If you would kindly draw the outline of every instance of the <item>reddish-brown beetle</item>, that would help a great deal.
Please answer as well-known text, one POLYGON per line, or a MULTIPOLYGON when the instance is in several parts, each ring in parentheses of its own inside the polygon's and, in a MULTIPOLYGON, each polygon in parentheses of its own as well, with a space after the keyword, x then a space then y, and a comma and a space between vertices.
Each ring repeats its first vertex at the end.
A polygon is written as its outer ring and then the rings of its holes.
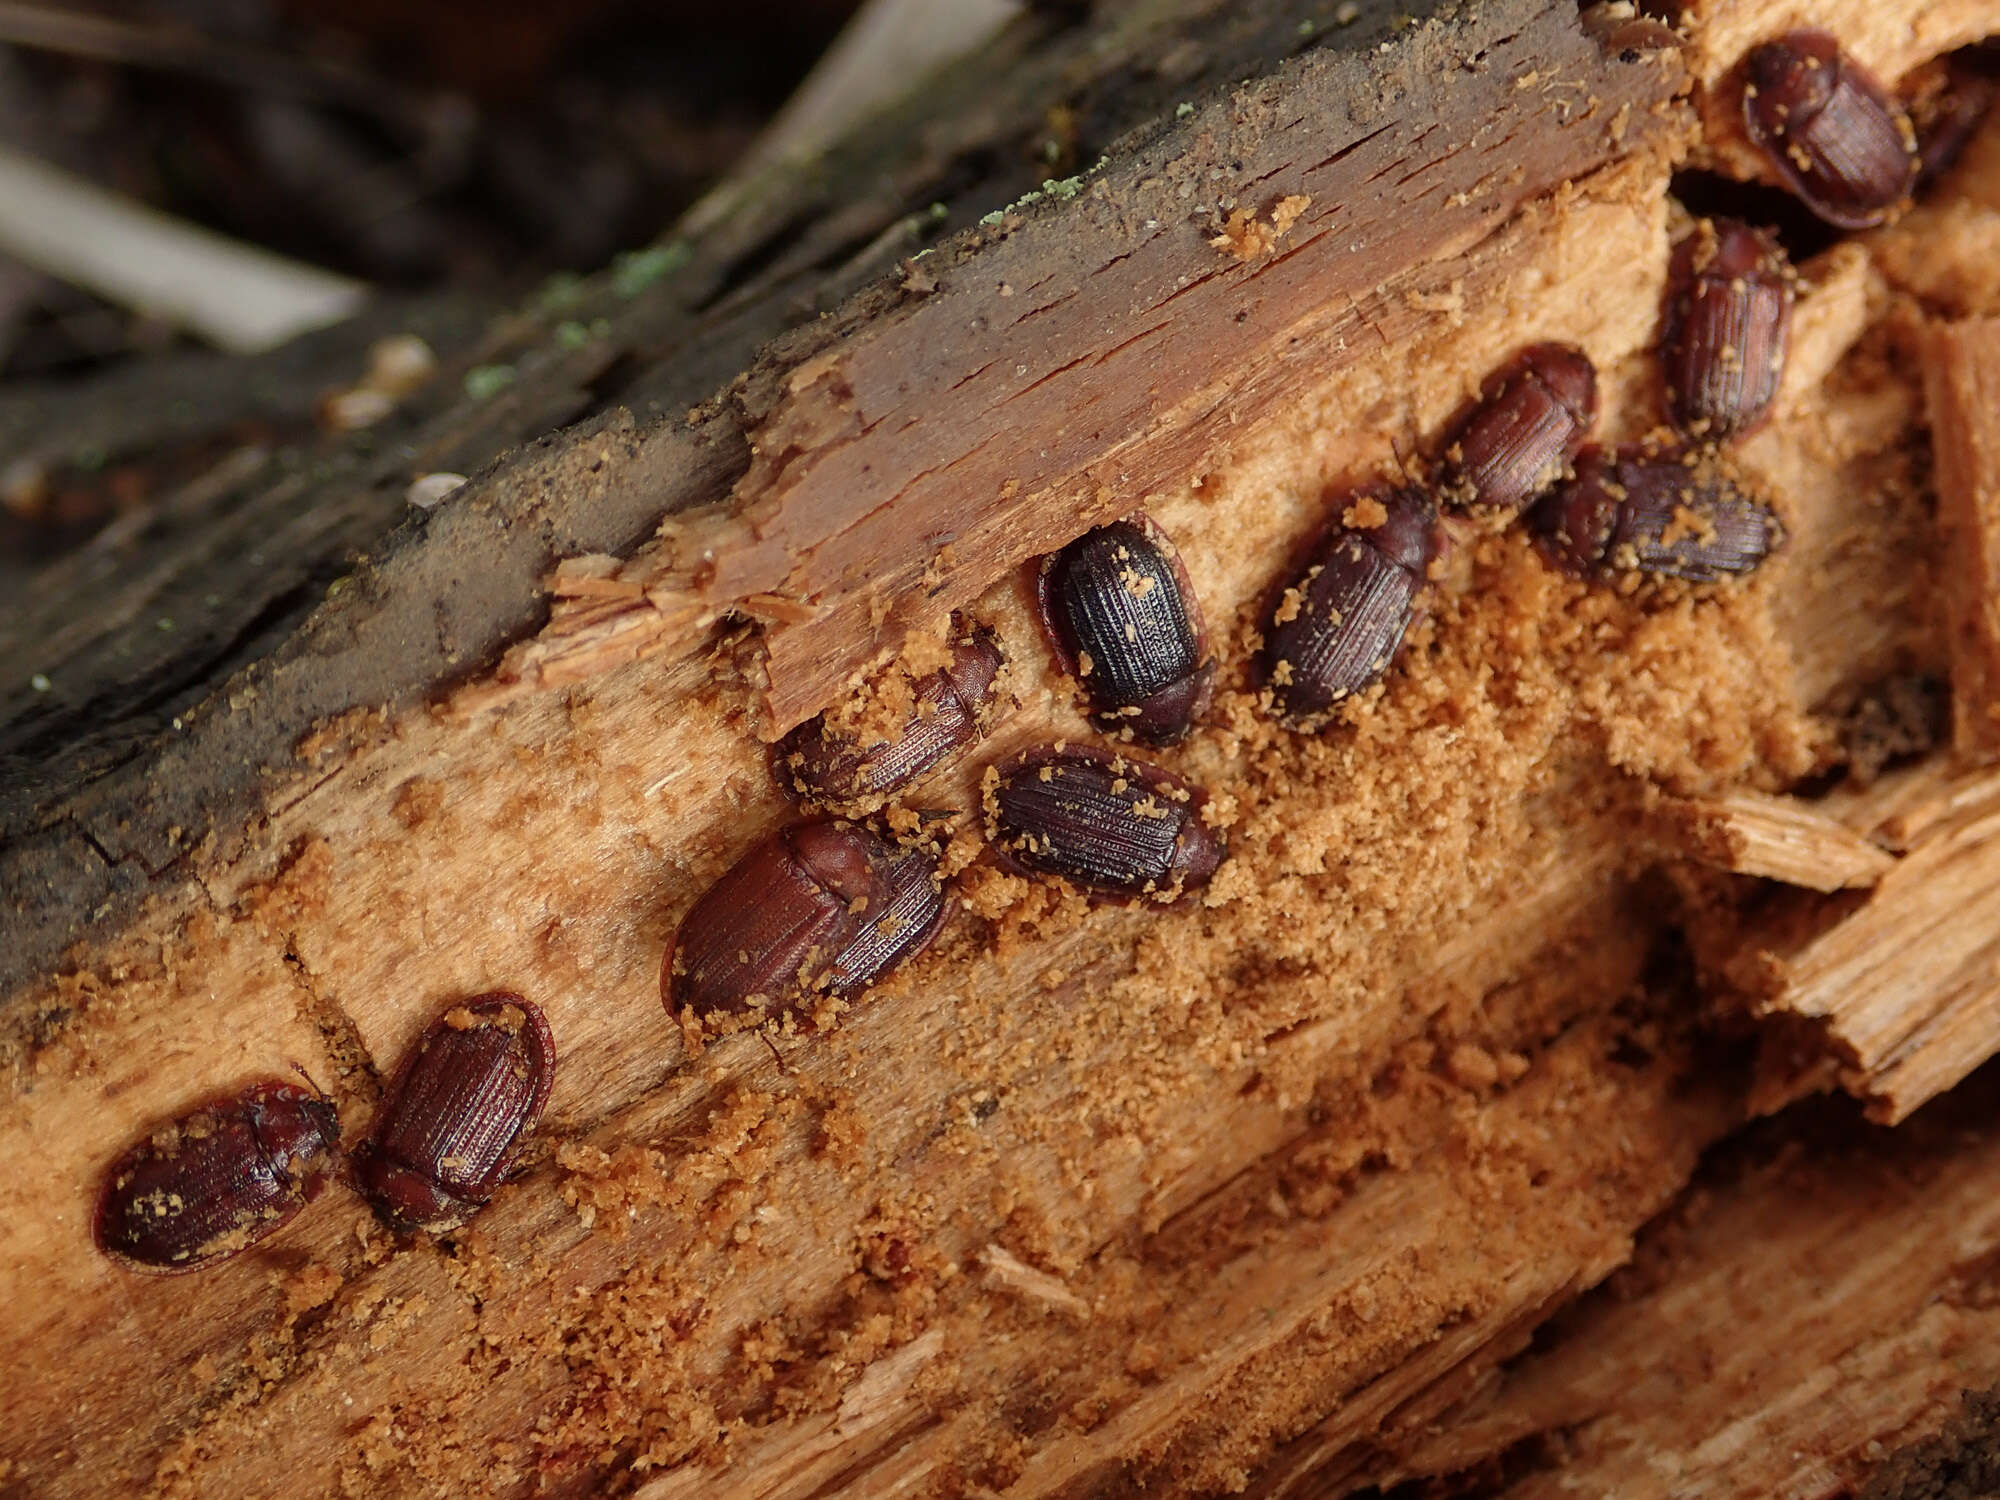
POLYGON ((1911 123, 1917 139, 1919 161, 1918 184, 1919 191, 1953 167, 1987 117, 2000 90, 2000 82, 1965 59, 1954 58, 1945 64, 1942 86, 1926 92, 1911 106, 1911 123))
POLYGON ((1275 709, 1289 725, 1310 732, 1326 726, 1338 704, 1383 677, 1399 650, 1438 546, 1436 511, 1427 497, 1415 490, 1365 490, 1345 501, 1343 513, 1352 523, 1336 526, 1316 550, 1307 569, 1281 594, 1265 636, 1265 676, 1275 709))
POLYGON ((794 824, 753 847, 700 898, 685 916, 662 966, 662 995, 670 1012, 687 1007, 700 1016, 734 1013, 777 1014, 794 1010, 815 992, 844 997, 860 992, 921 951, 935 936, 948 909, 934 858, 924 850, 893 845, 860 826, 835 819, 794 824))
POLYGON ((319 1193, 339 1151, 337 1116, 332 1103, 289 1083, 267 1079, 163 1125, 118 1159, 108 1173, 93 1223, 96 1242, 106 1254, 131 1269, 154 1272, 187 1272, 225 1260, 279 1230, 319 1193))
POLYGON ((992 631, 979 627, 963 631, 953 640, 949 664, 913 682, 914 705, 899 733, 862 743, 829 724, 825 713, 795 728, 774 747, 773 766, 778 784, 810 803, 857 815, 878 808, 889 795, 946 763, 978 739, 1003 658, 992 631))
POLYGON ((1566 572, 1607 580, 1636 575, 1709 583, 1753 572, 1783 540, 1783 530, 1772 510, 1745 493, 1733 471, 1714 449, 1698 449, 1660 454, 1632 447, 1613 454, 1589 449, 1578 460, 1576 477, 1542 502, 1530 519, 1551 562, 1566 572))
POLYGON ((1067 672, 1078 679, 1091 706, 1091 720, 1107 733, 1123 734, 1155 746, 1178 742, 1208 706, 1217 664, 1209 657, 1202 613, 1184 568, 1169 539, 1150 520, 1140 516, 1097 528, 1043 559, 1036 583, 1044 631, 1067 672))
POLYGON ((1485 506, 1519 511, 1556 480, 1587 440, 1597 415, 1596 373, 1593 364, 1581 350, 1558 342, 1527 347, 1488 381, 1479 404, 1462 421, 1445 447, 1441 494, 1447 502, 1463 507, 1485 506))
POLYGON ((1676 249, 1672 263, 1662 357, 1668 401, 1677 426, 1700 441, 1717 442, 1753 431, 1767 416, 1782 379, 1793 301, 1792 275, 1783 251, 1766 235, 1736 220, 1704 220, 1676 249))
POLYGON ((463 1224, 490 1200, 506 1177, 519 1143, 537 1124, 553 1084, 554 1046, 548 1025, 538 1007, 516 995, 497 991, 450 1008, 424 1033, 386 1097, 382 1117, 372 1141, 357 1155, 356 1182, 386 1221, 399 1230, 445 1231, 463 1224))
POLYGON ((1875 79, 1843 53, 1833 36, 1801 29, 1760 45, 1749 53, 1742 110, 1748 135, 1798 196, 1818 217, 1841 228, 1858 229, 1882 223, 1912 192, 1918 169, 1916 142, 1910 120, 1875 79))
POLYGON ((1097 751, 1047 747, 1025 753, 992 780, 987 800, 989 838, 1006 861, 1029 873, 1059 877, 1089 892, 1121 901, 1148 899, 1169 903, 1206 884, 1227 854, 1222 838, 1199 817, 1203 799, 1198 790, 1157 766, 1097 751))

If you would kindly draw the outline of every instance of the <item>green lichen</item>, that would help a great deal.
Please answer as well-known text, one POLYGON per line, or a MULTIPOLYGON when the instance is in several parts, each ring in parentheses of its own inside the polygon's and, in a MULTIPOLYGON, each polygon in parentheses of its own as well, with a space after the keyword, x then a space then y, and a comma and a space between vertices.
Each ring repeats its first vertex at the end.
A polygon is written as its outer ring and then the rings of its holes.
POLYGON ((512 384, 516 378, 516 370, 512 365, 502 364, 479 365, 467 371, 463 384, 466 395, 476 401, 483 401, 491 398, 512 384))
POLYGON ((586 287, 585 279, 574 271, 559 271, 548 277, 537 295, 538 306, 546 313, 556 313, 573 309, 583 301, 586 287))
POLYGON ((677 240, 616 256, 612 266, 612 287, 618 296, 630 299, 650 286, 684 267, 692 259, 692 251, 686 243, 677 240))

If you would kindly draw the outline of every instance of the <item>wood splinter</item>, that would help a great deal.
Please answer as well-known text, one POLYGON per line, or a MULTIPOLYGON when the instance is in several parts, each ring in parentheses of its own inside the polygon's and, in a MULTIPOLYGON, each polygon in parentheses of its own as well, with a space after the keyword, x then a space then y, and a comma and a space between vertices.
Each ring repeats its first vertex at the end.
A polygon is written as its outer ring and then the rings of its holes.
POLYGON ((1942 574, 1951 662, 1954 749, 1964 760, 1984 762, 2000 758, 2000 318, 1986 317, 1930 325, 1922 342, 1922 363, 1936 469, 1942 574))
POLYGON ((1897 864, 1895 856, 1815 807, 1796 798, 1776 796, 1745 789, 1711 799, 1674 801, 1665 809, 1668 834, 1691 858, 1720 869, 1769 879, 1821 893, 1873 886, 1897 864))
POLYGON ((1053 1313, 1062 1313, 1083 1322, 1091 1317, 1090 1305, 1069 1287, 1061 1278, 1028 1265, 996 1243, 986 1246, 978 1257, 990 1280, 995 1286, 1053 1313))
MULTIPOLYGON (((1828 926, 1825 903, 1810 910, 1785 905, 1746 938, 1736 969, 1764 1016, 1789 1015, 1817 1023, 1848 1091, 1865 1100, 1870 1118, 1895 1125, 2000 1050, 2000 933, 1990 916, 2000 898, 2000 776, 1987 773, 1973 786, 1954 786, 1944 800, 1957 810, 1920 829, 1905 856, 1880 876, 1864 900, 1828 926)), ((1934 779, 1949 779, 1941 761, 1931 767, 1934 779)))

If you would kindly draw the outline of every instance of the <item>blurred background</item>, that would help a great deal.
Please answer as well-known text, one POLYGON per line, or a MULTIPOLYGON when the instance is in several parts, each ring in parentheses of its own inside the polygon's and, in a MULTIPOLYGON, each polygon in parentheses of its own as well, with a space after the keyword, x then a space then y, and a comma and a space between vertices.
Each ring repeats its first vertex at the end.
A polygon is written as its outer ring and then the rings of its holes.
MULTIPOLYGON (((724 5, 628 0, 134 0, 89 8, 0 2, 0 141, 164 211, 371 283, 410 290, 449 281, 507 296, 565 268, 594 269, 618 250, 654 238, 739 155, 836 34, 857 0, 736 0, 724 5)), ((174 333, 0 255, 0 381, 78 370, 158 345, 174 333)))
MULTIPOLYGON (((859 0, 652 0, 113 0, 87 6, 0 2, 0 154, 0 271, 0 403, 101 378, 120 367, 225 341, 77 274, 86 254, 118 258, 124 234, 65 217, 80 185, 283 257, 331 295, 421 299, 449 289, 497 311, 563 272, 600 269, 618 252, 654 240, 740 158, 848 21, 859 0)), ((0 590, 187 476, 143 464, 7 470, 0 460, 0 590)), ((213 461, 199 452, 171 470, 213 461)))

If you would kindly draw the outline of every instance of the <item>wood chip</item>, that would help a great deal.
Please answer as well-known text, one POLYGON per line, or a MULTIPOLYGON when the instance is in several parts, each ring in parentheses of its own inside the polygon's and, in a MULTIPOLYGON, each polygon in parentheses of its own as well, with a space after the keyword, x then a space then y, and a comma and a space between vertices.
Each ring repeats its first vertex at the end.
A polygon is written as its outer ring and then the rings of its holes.
POLYGON ((1896 864, 1896 857, 1814 806, 1796 798, 1739 790, 1714 799, 1675 801, 1666 810, 1670 834, 1692 858, 1719 868, 1823 892, 1874 885, 1896 864))
POLYGON ((1985 761, 2000 758, 2000 318, 1979 318, 1930 326, 1923 342, 1923 366, 1936 466, 1944 598, 1952 658, 1955 749, 1966 759, 1985 761))
POLYGON ((1935 769, 1940 785, 1926 804, 1904 787, 1910 805, 1955 808, 1924 823, 1904 857, 1883 873, 1866 900, 1829 925, 1792 907, 1750 939, 1741 973, 1758 972, 1762 1014, 1809 1019, 1820 1028, 1844 1088, 1867 1101, 1869 1117, 1893 1125, 2000 1050, 2000 929, 1991 916, 2000 898, 2000 774, 1964 784, 1935 769), (1778 938, 1780 930, 1806 935, 1778 938))
POLYGON ((998 1244, 989 1244, 981 1253, 980 1258, 990 1281, 1002 1289, 1053 1312, 1060 1312, 1081 1320, 1089 1320, 1090 1306, 1058 1277, 1027 1265, 998 1244))
POLYGON ((923 1407, 913 1386, 945 1346, 943 1331, 935 1328, 867 1365, 843 1394, 837 1409, 769 1430, 761 1447, 755 1480, 730 1490, 710 1467, 698 1464, 679 1467, 657 1477, 638 1491, 641 1500, 666 1500, 723 1493, 739 1495, 808 1495, 839 1480, 844 1471, 895 1443, 923 1420, 923 1407))

